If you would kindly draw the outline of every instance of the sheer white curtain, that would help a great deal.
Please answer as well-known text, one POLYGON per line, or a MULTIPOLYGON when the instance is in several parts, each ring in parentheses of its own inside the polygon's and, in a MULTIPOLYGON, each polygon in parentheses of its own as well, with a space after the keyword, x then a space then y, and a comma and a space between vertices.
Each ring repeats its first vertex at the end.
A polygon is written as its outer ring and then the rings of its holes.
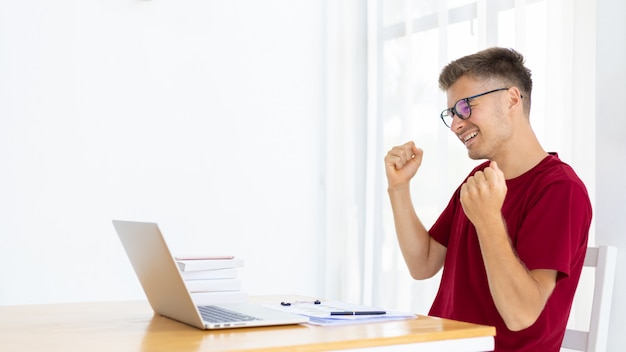
POLYGON ((325 230, 323 240, 325 249, 323 263, 325 297, 355 302, 361 302, 365 291, 365 274, 366 252, 371 256, 374 252, 365 250, 364 231, 366 185, 366 171, 367 127, 366 120, 367 36, 366 8, 360 0, 346 0, 344 1, 326 1, 325 6, 325 39, 326 43, 325 62, 325 114, 321 155, 325 166, 323 182, 324 196, 322 213, 325 230))
POLYGON ((327 294, 344 299, 427 313, 439 283, 439 276, 423 281, 411 280, 399 251, 386 191, 383 156, 393 146, 412 139, 425 150, 424 162, 412 185, 413 198, 418 212, 427 227, 432 224, 459 183, 477 162, 469 159, 464 148, 440 121, 439 113, 446 106, 445 95, 437 87, 438 74, 444 65, 455 58, 495 45, 514 48, 524 54, 533 74, 534 86, 531 122, 545 148, 550 151, 557 151, 562 159, 573 166, 587 185, 593 202, 595 191, 594 167, 595 139, 595 1, 539 0, 448 0, 368 0, 366 9, 356 1, 326 5, 344 14, 352 11, 352 16, 328 18, 328 28, 342 27, 350 36, 332 38, 329 43, 327 84, 330 88, 327 95, 326 196, 327 294), (360 20, 367 18, 367 48, 362 41, 360 20), (360 75, 367 73, 367 90, 362 90, 360 75), (359 58, 367 53, 367 65, 359 58), (350 17, 357 22, 341 23, 350 17))
MULTIPOLYGON (((595 1, 541 0, 430 0, 370 0, 366 3, 352 0, 326 3, 326 109, 324 150, 325 228, 325 284, 327 297, 427 313, 439 283, 439 276, 423 281, 412 280, 399 251, 386 191, 383 158, 388 149, 411 139, 425 150, 424 162, 412 185, 415 207, 427 227, 432 224, 461 180, 479 162, 468 159, 464 148, 440 121, 439 114, 446 105, 445 96, 437 86, 438 75, 442 67, 453 59, 495 45, 514 48, 524 54, 533 74, 534 86, 531 122, 545 148, 559 153, 561 159, 573 166, 588 187, 593 202, 595 191, 595 1)), ((575 307, 572 320, 586 321, 589 306, 575 307)), ((591 295, 583 289, 582 295, 591 295)))

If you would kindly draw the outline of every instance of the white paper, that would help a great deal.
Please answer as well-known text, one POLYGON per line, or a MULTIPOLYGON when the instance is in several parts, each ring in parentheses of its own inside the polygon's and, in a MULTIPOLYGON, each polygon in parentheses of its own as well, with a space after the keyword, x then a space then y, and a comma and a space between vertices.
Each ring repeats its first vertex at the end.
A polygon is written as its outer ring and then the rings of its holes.
POLYGON ((395 320, 410 319, 416 318, 415 314, 403 312, 386 310, 378 307, 367 306, 335 301, 321 301, 318 305, 313 302, 288 302, 292 304, 288 306, 277 304, 267 305, 268 307, 286 312, 302 315, 309 318, 309 323, 317 325, 332 325, 349 324, 395 320), (374 315, 331 315, 331 312, 363 312, 366 311, 384 311, 386 314, 374 315))

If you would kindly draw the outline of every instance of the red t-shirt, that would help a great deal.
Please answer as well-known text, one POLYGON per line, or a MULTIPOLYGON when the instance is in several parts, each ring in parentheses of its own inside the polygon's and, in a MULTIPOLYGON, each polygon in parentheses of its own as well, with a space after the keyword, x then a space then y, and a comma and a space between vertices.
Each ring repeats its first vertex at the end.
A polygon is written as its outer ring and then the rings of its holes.
MULTIPOLYGON (((506 181, 508 188, 502 211, 513 247, 520 259, 528 269, 552 269, 558 271, 556 286, 543 311, 533 325, 521 331, 513 332, 508 329, 497 310, 490 293, 478 239, 475 228, 465 215, 460 202, 460 186, 456 191, 446 208, 429 231, 432 237, 447 248, 447 252, 439 290, 430 311, 430 315, 475 323, 495 326, 497 333, 495 340, 496 351, 559 351, 568 319, 573 298, 583 265, 592 214, 591 204, 585 186, 572 169, 554 154, 548 156, 533 168, 519 177, 506 181)), ((488 161, 474 169, 470 175, 489 166, 488 161)))

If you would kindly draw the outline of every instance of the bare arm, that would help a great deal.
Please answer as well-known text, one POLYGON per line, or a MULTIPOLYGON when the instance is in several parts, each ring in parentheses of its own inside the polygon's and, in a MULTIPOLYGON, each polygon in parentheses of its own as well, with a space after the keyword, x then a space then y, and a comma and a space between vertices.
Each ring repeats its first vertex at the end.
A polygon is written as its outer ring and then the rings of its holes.
POLYGON ((417 148, 413 142, 409 142, 404 145, 392 148, 385 158, 386 173, 388 180, 388 191, 392 208, 397 236, 400 248, 408 268, 413 278, 418 279, 425 279, 431 277, 437 273, 443 265, 446 252, 446 248, 431 238, 415 212, 411 199, 409 183, 411 179, 416 173, 421 163, 423 151, 417 148))
POLYGON ((506 193, 506 186, 504 175, 493 161, 489 167, 469 178, 461 188, 461 202, 465 213, 476 228, 487 275, 491 294, 498 310, 509 330, 517 331, 527 328, 535 322, 541 313, 556 284, 557 271, 553 270, 535 270, 529 271, 517 256, 512 246, 501 214, 501 210, 506 193))

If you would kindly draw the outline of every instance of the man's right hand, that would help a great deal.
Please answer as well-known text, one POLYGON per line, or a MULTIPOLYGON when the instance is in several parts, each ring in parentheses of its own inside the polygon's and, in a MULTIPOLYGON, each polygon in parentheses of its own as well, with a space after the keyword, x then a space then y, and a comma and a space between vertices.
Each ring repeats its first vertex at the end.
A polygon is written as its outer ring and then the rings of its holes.
POLYGON ((385 160, 386 173, 388 181, 388 185, 390 189, 394 188, 407 187, 411 178, 415 175, 421 164, 423 155, 423 150, 416 147, 414 142, 410 141, 400 146, 393 147, 386 155, 385 160))

